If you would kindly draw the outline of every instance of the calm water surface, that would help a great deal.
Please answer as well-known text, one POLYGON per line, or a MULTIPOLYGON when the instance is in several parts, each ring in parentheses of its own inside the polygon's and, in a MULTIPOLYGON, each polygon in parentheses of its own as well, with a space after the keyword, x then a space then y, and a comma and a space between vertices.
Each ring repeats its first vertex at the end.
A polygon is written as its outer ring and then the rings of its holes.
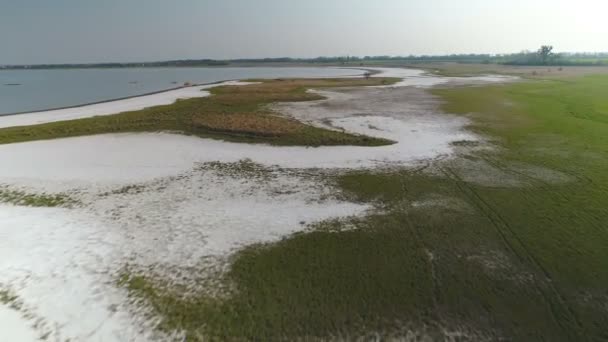
POLYGON ((58 70, 0 70, 0 115, 9 113, 24 112, 71 106, 143 94, 173 88, 186 82, 197 83, 207 83, 225 80, 256 78, 300 77, 345 76, 362 73, 352 69, 309 67, 250 67, 246 68, 228 67, 219 68, 136 68, 114 69, 80 69, 58 70))

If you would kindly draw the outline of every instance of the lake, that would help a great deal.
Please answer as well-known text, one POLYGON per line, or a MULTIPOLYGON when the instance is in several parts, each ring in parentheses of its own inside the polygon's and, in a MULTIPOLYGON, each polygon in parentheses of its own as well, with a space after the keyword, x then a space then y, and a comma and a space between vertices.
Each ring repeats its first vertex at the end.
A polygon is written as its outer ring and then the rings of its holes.
POLYGON ((0 115, 19 112, 26 112, 72 106, 144 94, 177 87, 187 82, 199 84, 226 80, 256 78, 319 77, 329 76, 334 77, 361 74, 358 70, 339 68, 304 67, 215 67, 213 68, 132 68, 110 69, 68 69, 46 70, 0 70, 0 115))

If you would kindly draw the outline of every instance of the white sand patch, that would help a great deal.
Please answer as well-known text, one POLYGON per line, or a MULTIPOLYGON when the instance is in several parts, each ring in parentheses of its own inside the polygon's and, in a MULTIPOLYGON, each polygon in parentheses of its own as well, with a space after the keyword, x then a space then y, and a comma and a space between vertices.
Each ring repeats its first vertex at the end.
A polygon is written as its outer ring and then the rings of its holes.
POLYGON ((372 76, 375 77, 391 77, 400 78, 403 80, 392 85, 380 86, 386 88, 412 86, 422 88, 429 88, 437 85, 446 84, 474 84, 497 83, 501 83, 512 82, 519 79, 518 77, 505 75, 484 75, 465 77, 447 77, 430 74, 423 70, 418 69, 400 68, 374 68, 372 69, 381 72, 372 76))
POLYGON ((400 78, 403 80, 395 84, 384 86, 377 86, 386 88, 410 86, 425 88, 448 82, 448 78, 427 74, 424 70, 404 68, 373 68, 373 70, 381 72, 372 76, 375 77, 389 77, 400 78))
POLYGON ((99 116, 111 115, 127 111, 133 111, 155 106, 172 104, 179 99, 183 99, 209 96, 209 92, 204 90, 223 85, 245 85, 251 83, 234 81, 223 82, 223 83, 181 88, 173 90, 119 100, 68 108, 13 115, 0 116, 0 128, 32 125, 53 122, 71 120, 99 116))
MULTIPOLYGON (((64 209, 28 208, 0 205, 0 282, 10 287, 11 291, 20 299, 23 311, 33 318, 39 335, 49 334, 57 340, 94 341, 118 341, 117 336, 137 336, 139 330, 126 311, 118 309, 128 301, 125 294, 115 288, 112 279, 100 276, 111 266, 110 261, 122 252, 111 232, 86 215, 64 209)), ((22 341, 16 338, 6 341, 22 341)))
POLYGON ((31 326, 32 323, 23 318, 22 314, 15 310, 5 307, 0 304, 0 341, 5 341, 28 342, 39 341, 37 333, 31 326))
POLYGON ((111 134, 12 144, 0 146, 0 160, 11 160, 0 168, 0 182, 21 186, 40 184, 59 185, 67 182, 71 185, 89 186, 99 182, 121 184, 167 176, 189 169, 194 162, 208 162, 212 161, 231 162, 247 159, 268 166, 278 166, 286 168, 361 168, 379 166, 410 165, 422 160, 452 153, 451 141, 476 139, 472 134, 460 130, 460 123, 439 122, 417 118, 405 122, 388 117, 350 117, 332 121, 335 126, 339 126, 351 131, 398 140, 396 144, 377 147, 340 146, 311 148, 303 147, 282 147, 236 143, 164 133, 111 134), (379 129, 370 129, 370 125, 379 129))
MULTIPOLYGON (((277 171, 266 178, 244 178, 237 175, 227 176, 217 171, 199 167, 174 177, 158 178, 141 186, 139 191, 99 195, 109 184, 99 179, 75 195, 86 205, 82 208, 71 209, 49 208, 30 208, 0 205, 0 284, 6 285, 22 302, 24 311, 37 322, 37 331, 40 335, 49 334, 58 340, 85 341, 144 341, 153 339, 154 329, 139 315, 134 315, 125 292, 116 285, 119 271, 128 263, 132 269, 144 270, 171 277, 183 270, 183 274, 171 281, 192 285, 188 282, 201 274, 191 270, 207 258, 224 258, 240 248, 251 244, 275 241, 305 228, 307 224, 331 218, 363 214, 370 207, 331 199, 331 189, 318 182, 277 171)), ((138 170, 124 165, 122 169, 114 168, 115 175, 138 170)), ((69 184, 65 177, 59 184, 69 184)), ((89 164, 89 172, 95 168, 89 164)))
POLYGON ((108 224, 119 227, 137 252, 130 257, 140 264, 152 266, 162 264, 172 267, 194 267, 204 256, 223 256, 244 246, 254 243, 274 241, 306 227, 301 223, 311 223, 333 217, 342 217, 360 214, 370 208, 365 205, 343 202, 331 198, 332 190, 322 183, 277 171, 268 179, 224 175, 222 171, 216 171, 203 168, 184 173, 178 177, 153 181, 141 192, 120 194, 97 200, 91 207, 98 212, 107 213, 108 224))

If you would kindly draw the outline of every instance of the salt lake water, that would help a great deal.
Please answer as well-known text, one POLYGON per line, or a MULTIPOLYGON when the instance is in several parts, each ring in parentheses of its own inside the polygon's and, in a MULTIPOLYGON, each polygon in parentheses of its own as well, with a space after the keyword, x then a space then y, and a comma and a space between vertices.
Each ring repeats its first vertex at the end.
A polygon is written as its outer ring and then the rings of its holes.
POLYGON ((144 94, 177 87, 187 82, 198 84, 237 79, 262 78, 345 76, 361 74, 359 70, 339 68, 307 67, 216 67, 212 68, 131 68, 109 69, 68 69, 46 70, 0 70, 0 114, 35 111, 72 106, 144 94))

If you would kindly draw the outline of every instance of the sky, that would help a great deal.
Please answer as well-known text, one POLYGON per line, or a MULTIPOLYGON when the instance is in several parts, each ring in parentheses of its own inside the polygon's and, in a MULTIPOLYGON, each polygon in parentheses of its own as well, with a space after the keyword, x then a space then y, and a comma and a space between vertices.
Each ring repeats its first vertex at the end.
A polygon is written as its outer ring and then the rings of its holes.
POLYGON ((201 58, 226 59, 237 58, 344 56, 473 53, 507 53, 536 49, 543 44, 555 45, 555 51, 608 51, 608 0, 292 0, 0 0, 0 64, 69 63, 151 61, 174 59, 201 58))

